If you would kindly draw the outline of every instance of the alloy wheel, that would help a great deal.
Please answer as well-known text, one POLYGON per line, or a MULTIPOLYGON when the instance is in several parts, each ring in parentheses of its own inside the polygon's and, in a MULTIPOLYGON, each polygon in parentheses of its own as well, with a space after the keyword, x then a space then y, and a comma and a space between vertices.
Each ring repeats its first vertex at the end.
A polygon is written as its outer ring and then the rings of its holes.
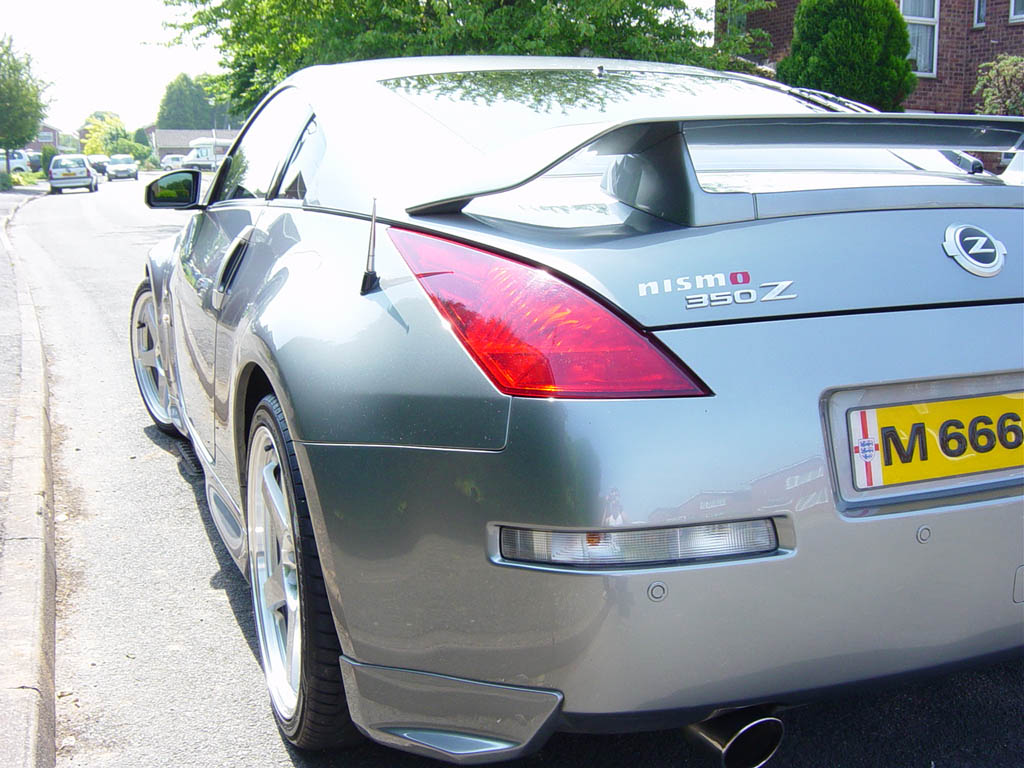
POLYGON ((302 649, 301 609, 294 525, 280 449, 271 430, 261 423, 256 429, 251 440, 248 461, 247 489, 248 531, 250 575, 257 632, 264 669, 273 705, 283 720, 291 718, 296 709, 301 677, 302 649))
POLYGON ((149 411, 157 422, 166 425, 171 423, 168 406, 169 397, 166 373, 157 341, 158 335, 158 325, 155 303, 152 290, 140 291, 133 308, 131 344, 134 367, 141 394, 149 411))

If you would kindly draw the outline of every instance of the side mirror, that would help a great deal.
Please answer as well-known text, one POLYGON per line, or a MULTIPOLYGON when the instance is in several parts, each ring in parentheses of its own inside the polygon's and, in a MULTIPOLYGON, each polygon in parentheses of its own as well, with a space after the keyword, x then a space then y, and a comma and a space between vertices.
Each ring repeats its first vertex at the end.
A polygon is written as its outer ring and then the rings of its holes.
POLYGON ((165 175, 148 184, 145 191, 145 202, 148 207, 156 209, 194 209, 199 207, 202 173, 197 170, 180 170, 165 175))

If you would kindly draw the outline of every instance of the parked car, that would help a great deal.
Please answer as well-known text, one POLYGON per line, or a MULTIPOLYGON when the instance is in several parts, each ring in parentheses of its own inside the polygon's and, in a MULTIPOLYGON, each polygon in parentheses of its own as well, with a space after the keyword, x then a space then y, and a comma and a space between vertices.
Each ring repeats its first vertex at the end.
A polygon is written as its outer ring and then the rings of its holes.
POLYGON ((90 164, 98 173, 103 174, 106 172, 106 167, 110 158, 104 154, 93 154, 87 156, 90 164))
MULTIPOLYGON (((9 163, 10 163, 10 173, 21 172, 28 172, 30 168, 30 163, 27 154, 22 150, 11 150, 9 163)), ((7 172, 7 154, 5 150, 0 149, 0 172, 7 172)))
POLYGON ((182 167, 182 162, 185 156, 181 154, 166 154, 161 160, 161 168, 164 170, 172 170, 182 167))
POLYGON ((106 176, 108 181, 117 178, 125 178, 138 179, 138 165, 131 155, 123 154, 114 154, 109 160, 106 167, 106 176))
POLYGON ((33 172, 39 172, 41 169, 42 154, 40 152, 27 150, 26 153, 29 163, 29 169, 33 172))
POLYGON ((61 154, 53 157, 48 170, 48 177, 51 194, 61 194, 65 189, 76 188, 85 188, 92 193, 99 189, 99 174, 90 164, 87 157, 81 154, 61 154))
POLYGON ((1022 188, 955 163, 956 151, 1006 151, 1024 146, 1024 119, 1004 117, 874 113, 759 78, 672 65, 608 60, 479 57, 371 61, 307 69, 288 78, 262 101, 202 198, 200 171, 175 171, 147 185, 148 206, 193 211, 181 233, 151 251, 131 311, 131 350, 142 401, 160 430, 187 435, 201 461, 212 518, 251 590, 260 654, 278 727, 293 745, 320 749, 365 736, 393 747, 458 763, 496 762, 537 750, 554 730, 615 732, 684 726, 697 742, 723 745, 725 765, 755 766, 769 759, 780 739, 782 710, 821 693, 1024 651, 1024 431, 1024 196, 1022 188), (352 102, 373 119, 352 120, 352 102))

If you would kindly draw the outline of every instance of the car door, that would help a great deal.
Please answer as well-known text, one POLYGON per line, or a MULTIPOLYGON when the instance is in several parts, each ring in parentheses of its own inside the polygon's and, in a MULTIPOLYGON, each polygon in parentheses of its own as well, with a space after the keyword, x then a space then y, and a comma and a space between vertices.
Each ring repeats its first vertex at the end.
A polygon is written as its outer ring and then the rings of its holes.
POLYGON ((250 121, 216 177, 204 210, 195 215, 184 238, 171 285, 176 373, 185 418, 194 443, 209 464, 216 464, 215 432, 216 356, 219 316, 232 281, 244 266, 247 250, 260 240, 258 225, 266 204, 267 195, 282 163, 289 153, 301 128, 309 118, 308 109, 292 88, 281 91, 263 105, 250 121), (290 145, 286 136, 293 137, 290 145))

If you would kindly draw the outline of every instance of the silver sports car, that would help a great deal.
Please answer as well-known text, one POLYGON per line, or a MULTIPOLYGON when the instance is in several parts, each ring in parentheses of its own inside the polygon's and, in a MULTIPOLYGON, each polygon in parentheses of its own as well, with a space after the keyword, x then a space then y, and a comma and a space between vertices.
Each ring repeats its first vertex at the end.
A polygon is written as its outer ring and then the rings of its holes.
POLYGON ((458 764, 504 760, 539 748, 553 731, 621 731, 688 726, 694 738, 724 748, 728 765, 759 766, 775 751, 784 708, 838 687, 1024 650, 1024 189, 988 172, 964 151, 1010 152, 1024 149, 1024 118, 883 114, 835 97, 746 76, 662 64, 531 57, 384 60, 307 69, 287 79, 261 102, 202 197, 198 171, 176 171, 147 186, 148 205, 195 211, 179 235, 152 251, 132 308, 132 353, 143 402, 159 428, 188 436, 202 462, 211 513, 230 553, 249 580, 270 701, 283 734, 298 747, 325 747, 365 737, 458 764))

